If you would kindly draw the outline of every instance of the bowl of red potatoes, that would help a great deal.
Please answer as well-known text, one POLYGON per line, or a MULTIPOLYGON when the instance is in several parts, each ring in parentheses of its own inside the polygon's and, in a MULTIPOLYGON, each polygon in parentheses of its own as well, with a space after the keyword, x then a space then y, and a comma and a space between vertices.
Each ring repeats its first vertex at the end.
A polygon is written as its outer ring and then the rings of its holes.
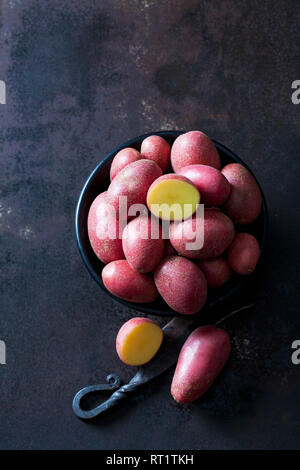
POLYGON ((80 254, 89 272, 99 285, 116 300, 138 311, 155 315, 201 314, 203 310, 217 304, 237 291, 253 274, 262 255, 265 243, 267 227, 267 209, 264 195, 256 178, 243 161, 226 147, 210 139, 202 132, 163 131, 137 137, 116 148, 99 163, 86 182, 79 198, 76 213, 76 236, 80 254), (196 203, 204 204, 204 244, 200 250, 186 250, 186 240, 195 228, 197 216, 189 215, 183 220, 170 221, 169 238, 143 239, 143 232, 149 233, 151 223, 149 207, 152 201, 159 203, 176 199, 178 193, 179 202, 186 199, 193 207, 196 203), (112 220, 111 211, 118 212, 120 196, 127 196, 129 208, 131 204, 142 204, 147 213, 137 217, 129 217, 125 224, 124 240, 117 236, 119 220, 112 220), (112 236, 103 232, 107 231, 107 226, 111 227, 112 236))
MULTIPOLYGON (((76 213, 76 237, 81 256, 89 272, 99 285, 116 300, 137 311, 153 315, 198 315, 232 295, 254 274, 264 250, 268 220, 265 198, 256 177, 242 160, 225 146, 211 139, 202 131, 162 131, 139 136, 116 148, 99 163, 86 182, 79 198, 76 213), (202 244, 191 248, 190 243, 201 228, 203 237, 202 244), (156 222, 156 237, 152 236, 153 221, 156 222), (126 211, 121 204, 126 199, 126 211)), ((230 350, 230 341, 226 332, 214 326, 204 326, 196 329, 190 336, 181 350, 171 389, 173 397, 180 403, 188 403, 202 395, 225 364, 230 350)), ((131 366, 143 365, 151 360, 159 349, 163 340, 163 330, 154 322, 148 318, 133 317, 121 327, 116 340, 116 349, 121 360, 131 366)))

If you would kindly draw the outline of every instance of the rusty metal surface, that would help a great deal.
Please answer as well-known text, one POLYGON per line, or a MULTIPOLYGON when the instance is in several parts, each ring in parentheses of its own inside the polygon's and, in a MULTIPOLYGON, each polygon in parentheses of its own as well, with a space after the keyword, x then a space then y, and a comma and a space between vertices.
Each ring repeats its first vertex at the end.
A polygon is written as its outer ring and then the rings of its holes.
POLYGON ((82 1, 2 0, 0 22, 0 77, 7 85, 7 104, 0 106, 0 233, 1 293, 0 338, 7 344, 7 365, 0 365, 0 448, 143 449, 244 449, 299 448, 300 413, 298 404, 300 367, 291 363, 291 342, 300 338, 299 294, 299 119, 300 107, 291 103, 291 82, 300 78, 299 43, 299 1, 252 1, 138 0, 82 1), (153 382, 134 398, 93 425, 80 422, 72 413, 73 394, 86 384, 103 382, 107 374, 115 371, 125 380, 133 374, 118 359, 113 345, 119 326, 133 314, 106 296, 91 279, 83 266, 77 251, 74 234, 74 209, 82 184, 101 158, 119 143, 144 132, 161 129, 201 129, 239 154, 256 174, 263 187, 270 210, 270 234, 267 258, 258 282, 249 294, 256 296, 256 308, 225 324, 233 338, 233 352, 228 365, 215 385, 198 403, 184 407, 177 405, 170 396, 171 372, 153 382))

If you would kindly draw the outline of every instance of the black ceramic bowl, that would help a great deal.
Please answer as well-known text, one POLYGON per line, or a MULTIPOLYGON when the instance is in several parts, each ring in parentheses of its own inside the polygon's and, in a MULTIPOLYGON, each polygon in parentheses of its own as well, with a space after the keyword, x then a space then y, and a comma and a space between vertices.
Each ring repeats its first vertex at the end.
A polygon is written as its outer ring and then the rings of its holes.
MULTIPOLYGON (((112 160, 116 153, 123 148, 128 147, 132 147, 140 150, 141 143, 143 139, 150 135, 159 135, 166 139, 171 146, 177 136, 183 133, 179 131, 163 131, 146 134, 135 138, 127 142, 116 148, 103 159, 89 176, 82 190, 77 204, 75 220, 76 239, 82 259, 90 274, 103 290, 113 298, 119 302, 135 310, 149 314, 163 316, 178 315, 161 299, 149 304, 139 304, 125 301, 116 297, 109 292, 104 285, 101 278, 101 272, 104 265, 96 256, 91 247, 88 236, 87 225, 87 219, 90 206, 97 195, 108 188, 110 181, 109 173, 112 160)), ((233 275, 230 281, 220 288, 214 289, 210 289, 208 299, 206 304, 206 308, 213 307, 233 295, 250 280, 253 275, 244 277, 237 275, 233 275)), ((263 254, 266 239, 266 235, 268 223, 268 218, 266 202, 258 181, 262 196, 262 207, 261 212, 257 219, 251 224, 241 230, 251 233, 256 237, 260 245, 261 254, 263 254)), ((226 164, 236 162, 241 164, 247 168, 255 178, 255 176, 244 162, 237 156, 223 145, 213 140, 214 143, 218 150, 221 159, 222 167, 226 164)))

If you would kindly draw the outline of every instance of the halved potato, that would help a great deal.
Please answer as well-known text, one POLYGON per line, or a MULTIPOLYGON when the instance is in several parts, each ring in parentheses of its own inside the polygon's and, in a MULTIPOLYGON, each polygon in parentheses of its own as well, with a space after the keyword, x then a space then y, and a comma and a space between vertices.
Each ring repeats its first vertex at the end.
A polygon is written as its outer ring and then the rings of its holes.
POLYGON ((182 176, 173 174, 168 174, 160 177, 153 182, 148 191, 147 196, 147 205, 150 211, 157 217, 164 220, 170 220, 175 221, 187 219, 195 212, 200 201, 200 194, 198 190, 190 180, 182 176))
POLYGON ((119 331, 116 341, 116 350, 121 360, 128 365, 137 366, 145 364, 151 360, 160 348, 163 338, 163 332, 159 325, 146 318, 135 317, 131 319, 124 324, 119 331))

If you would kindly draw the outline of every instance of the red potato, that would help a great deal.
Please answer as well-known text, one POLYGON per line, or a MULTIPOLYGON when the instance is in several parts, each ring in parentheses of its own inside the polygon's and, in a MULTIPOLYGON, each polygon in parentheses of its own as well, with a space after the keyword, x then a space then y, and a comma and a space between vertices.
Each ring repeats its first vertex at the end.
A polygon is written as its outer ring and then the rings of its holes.
POLYGON ((229 249, 228 254, 228 260, 229 264, 233 270, 239 274, 243 275, 247 275, 252 273, 255 269, 257 263, 260 256, 260 248, 258 243, 255 237, 250 234, 246 233, 238 233, 235 238, 229 249))
POLYGON ((193 402, 202 396, 209 388, 213 383, 223 368, 229 356, 231 347, 229 335, 226 331, 215 326, 202 326, 193 331, 187 339, 182 348, 179 356, 171 387, 171 393, 173 397, 178 403, 185 404, 193 402))
POLYGON ((164 259, 157 267, 154 274, 154 278, 156 286, 160 294, 168 305, 177 312, 183 314, 193 314, 201 310, 206 300, 207 294, 207 283, 205 277, 199 267, 189 260, 179 256, 171 256, 164 259))
POLYGON ((171 173, 172 174, 163 175, 154 181, 150 187, 147 194, 147 205, 150 211, 157 217, 164 220, 180 220, 188 218, 195 212, 200 201, 200 195, 198 190, 191 181, 183 176, 171 173))
POLYGON ((230 184, 220 171, 210 166, 204 165, 197 164, 184 167, 179 170, 177 174, 184 176, 190 180, 198 189, 201 195, 201 203, 213 206, 218 206, 224 203, 230 194, 230 184))
POLYGON ((171 152, 170 146, 166 140, 159 136, 153 135, 143 140, 141 147, 141 153, 143 158, 149 159, 155 161, 161 168, 163 173, 167 171, 170 165, 170 150, 171 152))
POLYGON ((93 208, 97 215, 97 218, 100 218, 102 216, 106 216, 109 214, 110 210, 109 204, 109 200, 107 196, 107 191, 103 191, 105 192, 100 193, 94 200, 90 208, 90 212, 93 206, 93 208))
POLYGON ((157 299, 158 295, 155 285, 151 276, 147 274, 140 273, 132 268, 126 260, 118 260, 110 263, 105 266, 102 271, 102 279, 105 286, 109 292, 122 299, 130 302, 145 303, 151 302, 157 299))
POLYGON ((228 214, 236 224, 248 224, 255 220, 260 213, 262 200, 260 190, 254 178, 246 168, 241 165, 236 163, 233 163, 226 166, 222 169, 222 173, 230 183, 231 187, 231 192, 223 207, 226 214, 228 214))
POLYGON ((125 364, 133 366, 139 366, 147 363, 153 358, 160 348, 163 338, 163 332, 159 325, 146 318, 137 317, 129 320, 119 330, 116 340, 116 347, 117 353, 120 358, 125 364))
POLYGON ((106 191, 97 196, 90 208, 88 215, 88 234, 91 245, 96 255, 103 263, 107 263, 124 258, 125 256, 122 247, 122 241, 119 234, 120 228, 119 221, 114 210, 109 203, 109 199, 106 191))
POLYGON ((163 257, 165 241, 162 237, 162 231, 157 219, 153 220, 147 216, 139 216, 128 223, 123 232, 122 241, 123 250, 126 258, 131 267, 136 270, 144 273, 152 271, 159 263, 163 257))
POLYGON ((220 211, 220 208, 218 207, 205 207, 206 212, 207 211, 211 211, 209 210, 214 211, 220 211))
POLYGON ((229 246, 233 241, 235 233, 234 226, 231 220, 224 214, 221 211, 208 209, 204 211, 204 223, 202 228, 201 217, 197 216, 183 221, 171 224, 170 229, 170 241, 176 251, 182 255, 191 258, 202 259, 220 256, 229 246), (187 244, 198 241, 193 248, 188 247, 187 244), (203 240, 203 246, 199 245, 201 240, 203 240))
POLYGON ((176 173, 182 168, 189 165, 198 164, 202 164, 214 167, 215 168, 220 169, 221 166, 220 159, 217 149, 207 135, 199 131, 192 131, 181 135, 175 140, 171 149, 171 162, 173 169, 176 173))
POLYGON ((129 164, 139 160, 143 158, 140 152, 135 149, 131 148, 124 148, 117 153, 113 159, 110 170, 110 180, 112 181, 119 172, 129 164))
POLYGON ((115 208, 119 211, 120 197, 123 196, 127 197, 127 205, 129 209, 134 204, 146 204, 146 197, 149 188, 154 181, 162 175, 162 172, 160 168, 154 161, 142 159, 135 162, 131 163, 121 170, 113 180, 110 185, 107 192, 115 208))
POLYGON ((231 277, 231 270, 229 265, 227 261, 224 257, 220 256, 220 257, 201 260, 198 263, 198 264, 205 276, 207 281, 208 287, 215 288, 219 287, 228 282, 231 277))

